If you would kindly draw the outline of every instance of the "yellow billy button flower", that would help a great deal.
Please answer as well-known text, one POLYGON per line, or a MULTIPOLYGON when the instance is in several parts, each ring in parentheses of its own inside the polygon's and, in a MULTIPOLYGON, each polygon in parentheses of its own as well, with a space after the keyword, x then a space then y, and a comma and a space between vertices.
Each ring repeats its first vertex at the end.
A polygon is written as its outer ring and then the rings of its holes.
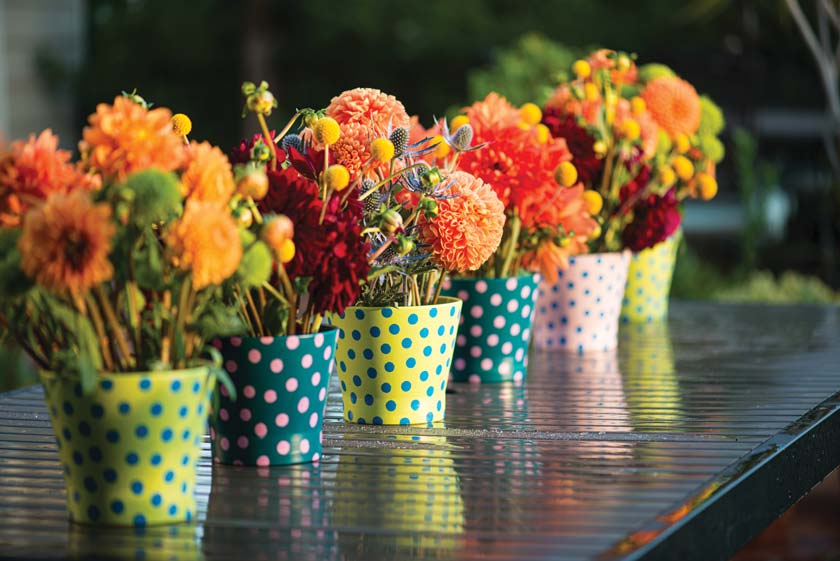
POLYGON ((597 215, 603 207, 603 198, 597 191, 591 190, 585 190, 582 195, 587 209, 590 215, 597 215))
POLYGON ((323 117, 316 122, 312 129, 314 137, 318 143, 329 146, 335 144, 338 140, 341 133, 339 125, 332 117, 323 117))
POLYGON ((676 180, 676 175, 674 170, 671 166, 663 165, 658 170, 661 183, 665 188, 672 186, 676 180))
POLYGON ((677 176, 680 180, 686 181, 690 180, 694 174, 694 165, 687 157, 679 155, 673 158, 671 164, 677 176))
POLYGON ((603 158, 606 154, 607 148, 606 144, 602 141, 596 141, 593 145, 593 150, 597 158, 603 158))
POLYGON ((435 146, 434 154, 436 158, 441 159, 446 157, 451 152, 451 148, 442 135, 437 135, 432 138, 430 145, 435 146))
POLYGON ((452 134, 464 125, 469 123, 469 118, 465 115, 459 115, 452 119, 449 129, 452 134))
POLYGON ((563 187, 571 187, 577 182, 578 176, 578 172, 576 168, 572 163, 567 161, 568 162, 563 162, 555 169, 554 176, 556 182, 563 187))
POLYGON ((586 101, 597 101, 599 97, 599 92, 597 86, 593 83, 589 82, 584 85, 584 93, 586 101))
POLYGON ((292 261, 296 253, 296 248, 294 243, 292 239, 285 239, 282 243, 277 253, 278 258, 282 264, 286 264, 292 261))
POLYGON ((389 161, 393 158, 395 151, 394 145, 388 138, 377 138, 371 144, 371 154, 374 160, 384 163, 389 161))
POLYGON ((639 116, 643 114, 646 110, 646 103, 642 97, 636 96, 631 99, 631 111, 635 116, 639 116))
POLYGON ((340 164, 335 164, 328 167, 325 173, 325 181, 328 188, 337 191, 342 191, 349 185, 350 177, 348 169, 344 166, 340 164))
POLYGON ((675 136, 674 141, 674 147, 676 151, 680 154, 685 154, 691 147, 689 138, 684 134, 680 133, 675 136))
POLYGON ((699 194, 702 199, 708 201, 716 196, 718 189, 718 185, 716 179, 709 174, 701 172, 698 173, 696 178, 699 190, 699 194))
POLYGON ((536 126, 537 134, 537 138, 539 143, 543 144, 547 143, 550 137, 550 131, 548 127, 544 124, 541 123, 536 126))
POLYGON ((632 119, 626 119, 621 125, 620 130, 622 136, 628 140, 633 141, 638 139, 640 135, 640 126, 638 122, 632 119))
POLYGON ((192 123, 190 118, 186 115, 182 113, 179 113, 172 116, 171 122, 174 132, 179 136, 185 137, 185 136, 189 135, 192 129, 192 123))
POLYGON ((577 60, 572 66, 572 70, 578 78, 586 78, 590 76, 591 72, 591 67, 587 61, 583 60, 577 60))
POLYGON ((601 226, 596 224, 595 228, 593 230, 590 235, 589 239, 591 240, 598 239, 601 235, 602 231, 601 226))
POLYGON ((529 102, 522 105, 520 109, 520 117, 522 121, 532 126, 540 123, 542 116, 542 111, 536 104, 529 102))

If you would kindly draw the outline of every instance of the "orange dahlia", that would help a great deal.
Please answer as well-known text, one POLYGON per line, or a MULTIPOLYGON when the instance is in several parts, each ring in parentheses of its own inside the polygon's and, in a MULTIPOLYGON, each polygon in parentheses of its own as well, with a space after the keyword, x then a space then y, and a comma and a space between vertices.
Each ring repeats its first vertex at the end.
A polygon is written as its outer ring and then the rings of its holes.
POLYGON ((150 110, 125 97, 116 97, 113 105, 99 104, 95 113, 88 117, 89 126, 83 130, 83 140, 78 144, 85 163, 90 167, 99 171, 106 177, 122 180, 132 172, 154 167, 167 171, 175 170, 182 162, 184 150, 183 140, 174 131, 171 124, 172 113, 167 109, 159 108, 150 110))
POLYGON ((12 142, 9 153, 0 158, 0 226, 19 226, 21 216, 32 202, 46 199, 51 193, 67 193, 74 189, 92 189, 98 186, 97 178, 82 173, 70 163, 71 153, 67 151, 58 149, 58 138, 48 129, 37 136, 31 135, 27 141, 12 142))
POLYGON ((410 127, 410 120, 402 103, 393 96, 376 89, 366 88, 356 88, 344 92, 338 96, 333 98, 326 110, 326 115, 333 117, 340 125, 357 124, 373 128, 382 134, 390 127, 410 127))
POLYGON ((236 188, 230 164, 225 154, 217 147, 213 146, 207 142, 189 144, 186 150, 185 170, 181 178, 185 195, 188 199, 224 205, 229 201, 236 188))
POLYGON ((111 219, 111 208, 105 204, 94 204, 85 191, 75 191, 69 194, 57 193, 50 194, 45 203, 31 210, 24 216, 22 234, 19 241, 22 269, 25 274, 47 289, 56 292, 68 291, 74 294, 81 294, 100 283, 110 279, 113 274, 113 268, 108 258, 116 228, 111 219))
POLYGON ((492 91, 482 101, 478 101, 464 109, 476 136, 480 136, 486 131, 503 129, 516 126, 520 120, 519 109, 510 104, 506 98, 492 91))
POLYGON ((193 289, 198 290, 213 285, 218 285, 235 273, 242 256, 242 248, 236 224, 230 213, 215 203, 193 200, 188 202, 183 216, 169 228, 165 235, 165 240, 172 263, 178 268, 192 273, 193 289))
POLYGON ((700 121, 701 109, 699 97, 694 87, 687 82, 675 76, 664 76, 652 80, 646 85, 641 94, 651 115, 658 125, 668 133, 672 138, 679 134, 692 135, 697 131, 700 121))
POLYGON ((421 231, 421 239, 430 245, 433 259, 446 270, 452 272, 476 271, 496 250, 501 240, 505 222, 504 206, 491 188, 480 179, 464 171, 455 171, 447 179, 449 187, 445 192, 447 198, 438 201, 438 212, 436 217, 423 223, 421 231))

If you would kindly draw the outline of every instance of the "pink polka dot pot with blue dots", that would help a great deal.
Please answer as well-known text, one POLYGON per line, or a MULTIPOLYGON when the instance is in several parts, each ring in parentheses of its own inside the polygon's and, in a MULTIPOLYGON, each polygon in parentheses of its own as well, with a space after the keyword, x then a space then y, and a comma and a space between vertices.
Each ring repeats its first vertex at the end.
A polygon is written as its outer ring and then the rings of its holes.
POLYGON ((445 280, 443 294, 457 297, 464 302, 451 372, 454 382, 488 383, 513 381, 520 382, 525 378, 528 360, 528 348, 539 283, 539 275, 528 275, 518 277, 487 279, 454 278, 445 280))
POLYGON ((213 344, 222 354, 224 367, 233 381, 237 394, 235 401, 222 385, 217 390, 211 420, 211 436, 214 461, 218 463, 254 466, 286 465, 317 461, 321 456, 323 423, 328 385, 333 370, 337 329, 329 327, 315 334, 255 338, 249 337, 232 337, 214 340, 213 344))
POLYGON ((348 307, 344 314, 333 317, 331 322, 340 329, 336 353, 345 420, 350 423, 395 425, 406 424, 422 424, 443 420, 446 408, 446 390, 461 310, 462 302, 456 298, 441 297, 437 305, 410 307, 348 307))
POLYGON ((617 347, 619 316, 626 283, 631 251, 581 255, 570 257, 568 269, 558 271, 558 281, 551 285, 543 282, 537 302, 533 328, 533 338, 536 348, 559 350, 576 353, 595 351, 607 351, 617 347))
POLYGON ((207 422, 210 400, 216 380, 206 367, 182 370, 141 373, 100 374, 93 392, 84 395, 77 379, 42 371, 40 376, 57 441, 60 460, 64 471, 70 520, 80 523, 126 526, 141 526, 189 521, 195 517, 196 509, 195 497, 196 467, 207 422))

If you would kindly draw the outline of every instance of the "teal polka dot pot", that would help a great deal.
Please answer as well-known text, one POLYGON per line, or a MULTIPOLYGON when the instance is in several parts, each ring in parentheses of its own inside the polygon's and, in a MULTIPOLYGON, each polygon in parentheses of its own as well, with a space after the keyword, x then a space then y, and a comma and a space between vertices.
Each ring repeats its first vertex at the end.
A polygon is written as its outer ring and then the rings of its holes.
POLYGON ((464 303, 453 360, 452 377, 455 382, 487 383, 512 381, 522 382, 526 375, 528 359, 527 353, 539 283, 538 274, 517 277, 490 279, 447 279, 444 284, 443 294, 460 298, 464 303))
POLYGON ((535 347, 542 349, 559 350, 574 353, 611 350, 617 347, 619 316, 626 283, 631 251, 578 255, 570 258, 568 268, 558 271, 558 280, 553 284, 543 284, 537 302, 533 334, 535 347))
POLYGON ((348 307, 343 315, 333 317, 332 323, 340 329, 336 353, 337 364, 346 421, 361 424, 421 424, 443 420, 446 407, 446 390, 462 302, 456 298, 442 297, 437 305, 413 307, 348 307))
POLYGON ((40 374, 65 477, 68 512, 71 520, 79 523, 130 526, 174 523, 193 520, 196 510, 195 496, 196 466, 200 454, 215 378, 206 368, 140 373, 100 374, 94 392, 84 396, 78 380, 46 372, 40 374))
POLYGON ((334 352, 338 330, 331 326, 316 334, 253 338, 230 337, 213 341, 223 356, 223 365, 233 381, 238 396, 233 401, 224 386, 217 388, 211 420, 211 436, 214 461, 218 463, 254 466, 286 465, 317 461, 321 456, 323 420, 328 385, 334 366, 334 352))

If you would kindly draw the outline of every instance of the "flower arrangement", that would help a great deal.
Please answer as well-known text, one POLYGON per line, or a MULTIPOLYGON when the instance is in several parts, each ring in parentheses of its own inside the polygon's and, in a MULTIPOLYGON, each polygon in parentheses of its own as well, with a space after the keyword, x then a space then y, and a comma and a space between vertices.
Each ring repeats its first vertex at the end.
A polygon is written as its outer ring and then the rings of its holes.
POLYGON ((245 258, 251 275, 233 288, 238 307, 250 335, 258 337, 317 333, 327 312, 341 313, 359 297, 361 281, 366 278, 370 268, 366 258, 368 247, 361 235, 361 203, 347 196, 351 173, 347 167, 335 162, 335 150, 329 150, 341 136, 337 126, 324 119, 320 126, 313 126, 324 113, 310 109, 298 110, 279 134, 269 130, 266 119, 278 105, 266 82, 257 85, 247 82, 241 87, 246 100, 243 116, 253 112, 262 131, 233 148, 231 159, 235 162, 236 188, 233 204, 235 214, 244 230, 245 258), (297 124, 304 128, 305 135, 287 134, 297 124))
POLYGON ((489 185, 504 205, 505 225, 501 244, 484 265, 471 271, 458 270, 459 276, 498 278, 517 276, 526 271, 539 271, 547 280, 556 278, 557 270, 565 267, 569 256, 587 251, 586 242, 597 225, 588 212, 581 184, 575 181, 575 168, 565 140, 551 134, 548 128, 540 122, 542 113, 538 106, 530 102, 517 109, 497 93, 490 93, 486 98, 471 105, 449 123, 444 119, 440 120, 430 132, 434 133, 435 148, 426 158, 449 174, 469 173, 489 185), (558 169, 566 170, 566 175, 556 173, 558 169))
POLYGON ((72 164, 70 152, 58 149, 58 140, 49 129, 24 141, 14 141, 0 160, 0 244, 2 248, 0 319, 4 329, 44 370, 80 378, 84 391, 91 390, 98 372, 136 372, 184 368, 204 362, 214 352, 205 345, 208 337, 242 329, 220 298, 223 282, 248 273, 241 268, 243 252, 239 230, 228 206, 234 185, 231 167, 223 153, 207 143, 186 143, 190 125, 178 132, 172 126, 187 116, 174 116, 167 108, 152 108, 136 94, 123 94, 111 104, 100 104, 89 118, 80 143, 81 160, 72 164))
MULTIPOLYGON (((297 267, 319 267, 312 274, 331 296, 316 294, 314 300, 340 314, 350 302, 365 306, 416 306, 437 303, 442 277, 446 272, 478 270, 493 253, 501 240, 504 221, 504 207, 492 189, 481 179, 463 171, 439 169, 426 161, 425 156, 440 147, 432 138, 409 139, 411 121, 401 101, 376 89, 356 88, 336 96, 324 111, 302 110, 304 128, 297 134, 281 133, 281 150, 289 152, 289 167, 272 175, 279 188, 272 188, 260 207, 280 213, 305 203, 292 200, 295 182, 314 180, 321 186, 321 199, 328 203, 320 207, 321 222, 307 227, 323 229, 325 224, 340 224, 335 233, 325 237, 323 246, 307 248, 297 267), (329 251, 335 263, 317 257, 329 251)), ((318 209, 301 209, 296 213, 306 221, 318 216, 318 209)))
POLYGON ((717 137, 723 127, 722 113, 708 97, 698 95, 695 89, 663 65, 655 64, 637 67, 633 55, 609 50, 599 50, 572 65, 571 79, 561 82, 544 109, 543 122, 552 135, 565 138, 580 179, 588 190, 583 194, 593 215, 597 215, 599 230, 589 244, 592 251, 615 251, 625 248, 639 251, 665 240, 677 230, 681 221, 680 204, 686 197, 713 198, 717 191, 714 168, 723 156, 723 147, 717 137))

